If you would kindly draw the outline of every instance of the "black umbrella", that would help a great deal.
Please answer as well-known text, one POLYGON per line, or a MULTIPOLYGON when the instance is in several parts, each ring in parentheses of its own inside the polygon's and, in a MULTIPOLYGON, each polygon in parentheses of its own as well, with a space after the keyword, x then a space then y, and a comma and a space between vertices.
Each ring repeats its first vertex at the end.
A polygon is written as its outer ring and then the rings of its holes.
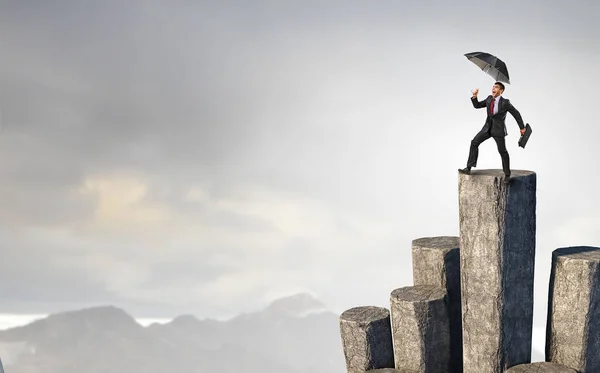
POLYGON ((498 58, 494 56, 487 53, 481 52, 474 52, 465 54, 465 57, 482 69, 486 73, 492 77, 497 81, 504 82, 510 84, 508 71, 505 63, 498 58))

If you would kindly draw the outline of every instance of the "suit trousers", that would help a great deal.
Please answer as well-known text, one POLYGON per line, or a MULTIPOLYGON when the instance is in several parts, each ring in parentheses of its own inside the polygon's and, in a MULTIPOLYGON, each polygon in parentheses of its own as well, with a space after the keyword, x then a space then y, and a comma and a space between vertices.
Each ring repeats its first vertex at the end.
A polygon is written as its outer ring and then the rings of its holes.
MULTIPOLYGON (((471 142, 469 156, 467 164, 467 168, 475 167, 477 163, 478 155, 478 151, 479 145, 491 137, 492 137, 489 131, 481 131, 473 138, 471 142)), ((505 175, 510 175, 510 163, 508 151, 507 152, 505 141, 505 137, 493 137, 497 145, 497 148, 502 160, 502 167, 505 175)))

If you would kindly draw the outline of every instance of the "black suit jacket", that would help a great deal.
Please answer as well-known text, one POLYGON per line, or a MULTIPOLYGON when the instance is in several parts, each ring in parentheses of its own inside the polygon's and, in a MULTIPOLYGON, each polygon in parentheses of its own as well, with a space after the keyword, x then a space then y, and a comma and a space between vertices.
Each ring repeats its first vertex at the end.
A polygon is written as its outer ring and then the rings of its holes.
POLYGON ((489 95, 484 101, 478 101, 476 97, 471 97, 472 104, 476 108, 486 108, 487 112, 487 116, 486 121, 481 131, 484 132, 490 132, 491 136, 496 137, 503 137, 507 135, 505 120, 507 112, 510 112, 517 122, 520 129, 525 128, 522 117, 517 109, 511 104, 509 100, 504 98, 501 96, 499 100, 499 108, 497 113, 493 117, 490 113, 490 108, 493 96, 489 95))

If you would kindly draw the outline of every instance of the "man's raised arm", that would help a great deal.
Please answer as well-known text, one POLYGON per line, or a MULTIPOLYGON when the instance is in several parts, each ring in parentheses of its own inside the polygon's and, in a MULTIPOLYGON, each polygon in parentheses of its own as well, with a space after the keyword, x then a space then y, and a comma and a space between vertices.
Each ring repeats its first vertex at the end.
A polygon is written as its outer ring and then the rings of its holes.
POLYGON ((478 101, 478 97, 477 99, 479 89, 477 88, 472 91, 473 96, 471 98, 472 103, 475 109, 476 108, 482 108, 486 107, 486 103, 484 99, 484 101, 478 101))

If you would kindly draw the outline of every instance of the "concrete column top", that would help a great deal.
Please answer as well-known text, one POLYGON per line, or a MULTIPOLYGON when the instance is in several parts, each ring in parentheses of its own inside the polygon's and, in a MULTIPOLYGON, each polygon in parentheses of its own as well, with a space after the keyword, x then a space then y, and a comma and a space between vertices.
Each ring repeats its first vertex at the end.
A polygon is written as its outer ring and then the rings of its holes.
POLYGON ((600 247, 584 246, 573 246, 571 247, 565 247, 557 249, 553 251, 553 256, 557 256, 559 260, 564 258, 565 259, 582 261, 589 262, 600 262, 600 247))
POLYGON ((522 364, 512 367, 505 371, 507 373, 577 373, 577 371, 568 367, 562 365, 549 362, 535 362, 537 363, 522 364))
MULTIPOLYGON (((502 169, 474 169, 470 171, 470 174, 460 174, 461 177, 493 177, 504 178, 504 173, 502 169)), ((511 179, 525 176, 529 176, 535 174, 535 172, 530 170, 517 170, 511 169, 511 179)))
POLYGON ((444 298, 447 294, 446 289, 437 286, 425 285, 416 285, 414 286, 409 286, 396 289, 392 291, 391 296, 394 300, 410 302, 427 302, 444 298))
POLYGON ((459 247, 460 241, 460 237, 456 236, 439 236, 437 237, 424 237, 416 239, 412 241, 412 245, 413 249, 454 249, 459 247))
POLYGON ((389 310, 385 308, 381 307, 371 306, 359 306, 347 310, 342 313, 339 320, 356 323, 362 325, 366 325, 371 323, 377 321, 384 319, 390 316, 389 310))

